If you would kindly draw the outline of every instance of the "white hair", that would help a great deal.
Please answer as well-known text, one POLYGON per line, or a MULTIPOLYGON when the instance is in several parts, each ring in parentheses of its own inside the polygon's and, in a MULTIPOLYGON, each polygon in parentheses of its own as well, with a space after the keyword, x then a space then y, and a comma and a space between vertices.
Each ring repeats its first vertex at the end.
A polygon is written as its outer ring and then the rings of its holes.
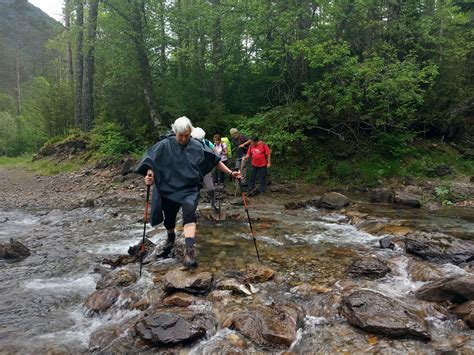
POLYGON ((205 138, 205 134, 206 134, 204 130, 203 129, 199 127, 195 127, 192 131, 191 136, 194 138, 199 140, 203 140, 205 138))
POLYGON ((182 116, 175 120, 175 121, 171 126, 174 133, 183 133, 189 128, 191 132, 192 132, 194 128, 190 120, 190 119, 185 116, 182 116))

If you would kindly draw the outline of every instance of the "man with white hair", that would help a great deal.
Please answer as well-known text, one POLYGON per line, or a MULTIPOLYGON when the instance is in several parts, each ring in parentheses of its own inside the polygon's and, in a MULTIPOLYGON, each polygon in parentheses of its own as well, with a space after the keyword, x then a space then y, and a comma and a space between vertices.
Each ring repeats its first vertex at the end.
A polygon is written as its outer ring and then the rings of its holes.
POLYGON ((163 255, 168 257, 175 243, 175 233, 176 217, 180 208, 182 209, 185 240, 185 254, 183 263, 186 268, 193 268, 197 267, 194 249, 197 217, 196 212, 199 195, 199 190, 203 177, 215 167, 234 178, 240 178, 239 172, 234 172, 225 166, 214 152, 196 140, 190 139, 194 127, 189 119, 183 116, 177 119, 172 126, 173 133, 162 139, 149 149, 137 167, 137 172, 145 176, 145 184, 153 187, 151 214, 150 222, 152 226, 159 225, 163 220, 167 233, 167 240, 163 255))

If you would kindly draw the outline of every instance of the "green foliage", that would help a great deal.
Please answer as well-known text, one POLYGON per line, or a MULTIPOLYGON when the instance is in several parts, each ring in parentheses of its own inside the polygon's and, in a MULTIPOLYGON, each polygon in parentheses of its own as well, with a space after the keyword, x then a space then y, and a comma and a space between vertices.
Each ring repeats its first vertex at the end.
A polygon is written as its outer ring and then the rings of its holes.
POLYGON ((129 141, 122 132, 122 129, 117 124, 111 123, 102 123, 97 125, 96 125, 91 134, 91 138, 89 147, 94 151, 94 156, 97 158, 106 158, 112 160, 119 160, 123 154, 129 152, 131 148, 131 145, 129 141))
POLYGON ((387 159, 398 159, 402 158, 406 156, 412 152, 411 144, 415 135, 411 132, 402 132, 398 131, 392 132, 388 132, 376 130, 373 135, 375 142, 374 144, 375 148, 375 152, 381 156, 387 159))
POLYGON ((23 156, 11 157, 0 156, 0 167, 12 167, 24 169, 34 172, 38 174, 47 176, 70 172, 78 170, 84 166, 84 162, 80 160, 69 161, 60 163, 48 160, 40 160, 32 161, 32 157, 29 155, 21 155, 23 156))
POLYGON ((305 132, 315 126, 317 121, 305 105, 300 103, 296 103, 288 106, 281 106, 247 119, 241 123, 242 130, 252 135, 257 135, 267 143, 271 149, 274 156, 283 160, 281 161, 298 159, 300 161, 305 158, 305 153, 310 153, 303 148, 309 139, 305 132))
POLYGON ((464 197, 455 192, 450 182, 445 182, 435 187, 434 192, 436 199, 442 203, 444 205, 451 205, 456 202, 461 201, 465 198, 464 197))

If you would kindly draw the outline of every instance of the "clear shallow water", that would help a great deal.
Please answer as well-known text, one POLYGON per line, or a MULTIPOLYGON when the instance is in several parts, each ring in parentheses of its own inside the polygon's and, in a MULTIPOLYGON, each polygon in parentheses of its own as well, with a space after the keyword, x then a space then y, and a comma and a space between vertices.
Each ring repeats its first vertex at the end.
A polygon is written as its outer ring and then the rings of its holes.
MULTIPOLYGON (((99 276, 93 273, 94 268, 100 265, 102 259, 118 254, 126 254, 128 247, 141 241, 143 226, 140 222, 143 207, 130 205, 111 208, 39 211, 0 211, 0 217, 8 217, 8 222, 0 224, 0 242, 7 242, 11 236, 27 245, 34 254, 19 263, 0 263, 0 352, 33 353, 52 351, 80 352, 88 350, 90 335, 101 327, 125 322, 138 313, 118 309, 104 316, 87 317, 82 306, 87 296, 93 292, 99 276)), ((361 282, 359 286, 375 289, 409 303, 414 301, 413 292, 423 283, 411 281, 408 272, 408 258, 400 251, 385 251, 378 248, 379 237, 359 230, 348 222, 346 216, 311 208, 287 213, 268 206, 261 208, 251 205, 260 256, 266 266, 273 268, 286 282, 286 287, 266 285, 259 286, 261 302, 299 300, 298 296, 290 292, 290 288, 304 283, 332 288, 344 277, 344 271, 356 255, 377 255, 390 261, 395 266, 392 275, 381 280, 361 282)), ((220 276, 229 270, 243 270, 249 264, 258 262, 247 222, 238 222, 202 223, 199 227, 197 248, 201 271, 209 270, 220 276)), ((309 346, 320 344, 322 351, 367 351, 367 335, 350 327, 343 320, 335 323, 324 318, 309 316, 291 348, 294 351, 309 351, 309 346), (343 341, 344 336, 354 342, 343 341)), ((363 207, 367 213, 388 220, 397 219, 415 227, 433 226, 437 230, 448 233, 454 230, 469 240, 474 232, 474 223, 472 219, 444 213, 440 215, 419 211, 373 207, 363 207)), ((217 334, 195 345, 193 353, 206 353, 218 343, 240 341, 239 336, 228 330, 219 330, 217 334)), ((382 339, 378 344, 378 351, 393 349, 418 351, 424 349, 423 343, 404 341, 396 343, 382 339)), ((448 322, 431 320, 432 328, 440 338, 456 334, 467 336, 472 343, 473 333, 456 331, 448 322)), ((152 275, 146 271, 136 286, 145 289, 153 287, 152 275)), ((158 228, 151 239, 155 242, 166 237, 163 228, 158 228)), ((454 266, 445 266, 447 273, 455 274, 465 272, 454 266)), ((433 342, 440 346, 441 340, 433 342)), ((130 267, 138 269, 137 264, 130 267)))

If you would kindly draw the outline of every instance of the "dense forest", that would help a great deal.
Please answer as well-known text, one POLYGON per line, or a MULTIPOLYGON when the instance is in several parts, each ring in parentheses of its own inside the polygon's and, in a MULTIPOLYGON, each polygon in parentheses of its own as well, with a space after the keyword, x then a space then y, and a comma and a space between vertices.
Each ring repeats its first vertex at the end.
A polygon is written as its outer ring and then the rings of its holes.
MULTIPOLYGON (((72 134, 82 134, 88 137, 91 147, 103 156, 143 151, 177 117, 185 115, 210 134, 218 132, 227 134, 230 127, 237 127, 249 134, 257 133, 268 142, 281 165, 291 162, 311 170, 312 175, 323 179, 331 175, 347 178, 354 175, 353 163, 359 160, 359 171, 372 170, 372 178, 383 177, 400 168, 400 159, 414 153, 412 144, 417 138, 454 141, 469 148, 472 143, 472 113, 474 89, 474 3, 469 0, 321 0, 260 1, 244 0, 64 0, 64 26, 28 14, 32 7, 24 0, 0 0, 1 61, 8 75, 2 73, 0 89, 0 155, 14 155, 35 151, 45 143, 72 134), (44 45, 46 55, 31 57, 27 49, 42 42, 18 22, 28 20, 44 29, 55 28, 55 33, 44 45)), ((412 171, 425 168, 411 166, 412 171)))

